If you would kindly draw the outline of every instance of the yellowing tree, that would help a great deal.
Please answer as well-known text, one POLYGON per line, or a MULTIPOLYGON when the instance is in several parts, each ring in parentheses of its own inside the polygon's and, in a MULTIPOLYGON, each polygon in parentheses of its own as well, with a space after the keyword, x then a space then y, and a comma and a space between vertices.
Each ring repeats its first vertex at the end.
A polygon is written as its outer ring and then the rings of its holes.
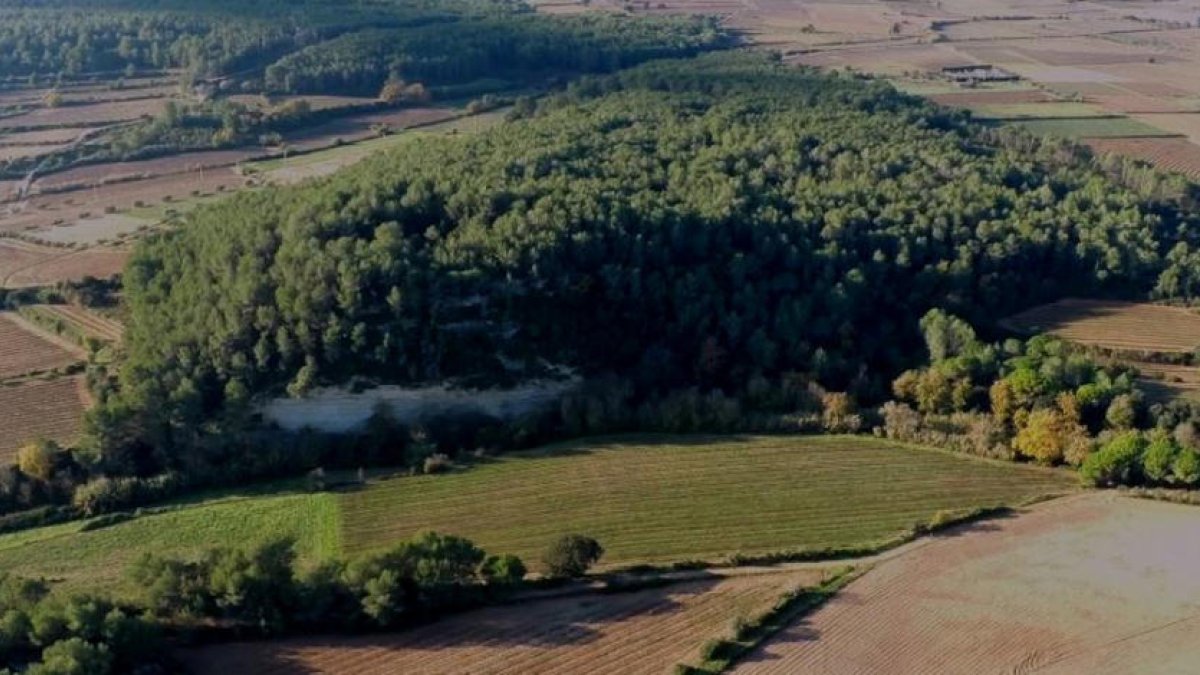
POLYGON ((37 440, 25 444, 18 450, 17 463, 20 471, 30 477, 43 481, 49 481, 53 475, 59 449, 53 441, 37 440))
POLYGON ((1066 431, 1067 423, 1061 412, 1054 409, 1045 408, 1032 411, 1014 439, 1013 444, 1018 453, 1032 459, 1041 464, 1052 465, 1062 460, 1065 454, 1067 436, 1066 431))

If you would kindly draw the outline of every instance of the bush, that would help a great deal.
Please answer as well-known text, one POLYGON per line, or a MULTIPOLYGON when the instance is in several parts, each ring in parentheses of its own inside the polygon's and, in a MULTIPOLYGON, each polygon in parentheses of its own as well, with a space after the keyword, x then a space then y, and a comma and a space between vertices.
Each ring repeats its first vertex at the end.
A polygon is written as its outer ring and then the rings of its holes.
POLYGON ((1172 471, 1179 448, 1170 438, 1164 435, 1158 435, 1149 444, 1142 457, 1142 472, 1147 480, 1156 483, 1164 483, 1172 478, 1172 471))
POLYGON ((604 550, 597 540, 586 536, 577 534, 567 534, 555 541, 543 557, 543 562, 551 576, 562 578, 575 578, 583 576, 592 565, 602 557, 604 550))
POLYGON ((501 585, 513 585, 523 580, 527 573, 527 568, 519 557, 509 554, 497 556, 490 556, 485 560, 480 569, 480 576, 490 584, 501 585))
POLYGON ((1172 475, 1175 481, 1186 486, 1193 487, 1200 483, 1200 454, 1191 449, 1183 449, 1176 455, 1172 469, 1172 475))
POLYGON ((102 675, 111 672, 113 659, 110 649, 104 644, 93 644, 77 637, 54 643, 42 651, 42 663, 34 665, 26 672, 30 675, 102 675))
POLYGON ((1126 432, 1107 443, 1085 460, 1080 469, 1081 478, 1085 483, 1096 486, 1125 485, 1132 484, 1135 479, 1145 445, 1144 438, 1137 432, 1126 432))

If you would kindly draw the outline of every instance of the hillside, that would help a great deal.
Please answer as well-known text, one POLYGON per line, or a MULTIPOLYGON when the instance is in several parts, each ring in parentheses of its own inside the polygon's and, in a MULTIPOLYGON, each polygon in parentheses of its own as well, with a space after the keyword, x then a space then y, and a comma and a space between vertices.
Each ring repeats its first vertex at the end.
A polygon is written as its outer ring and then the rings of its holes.
POLYGON ((749 383, 803 372, 829 388, 849 388, 862 399, 882 399, 889 378, 920 354, 916 320, 934 305, 984 320, 1073 292, 1152 287, 1168 262, 1163 253, 1187 232, 1177 207, 1142 198, 1060 143, 982 129, 876 82, 785 68, 757 55, 724 55, 658 64, 579 84, 512 121, 472 136, 438 139, 381 156, 301 190, 271 190, 235 198, 192 215, 179 230, 145 242, 134 255, 126 280, 131 318, 125 361, 101 432, 126 444, 184 450, 200 422, 243 411, 256 396, 344 382, 356 376, 402 385, 460 379, 504 384, 543 374, 549 364, 569 366, 587 376, 612 372, 629 382, 636 398, 696 385, 742 398, 749 383))

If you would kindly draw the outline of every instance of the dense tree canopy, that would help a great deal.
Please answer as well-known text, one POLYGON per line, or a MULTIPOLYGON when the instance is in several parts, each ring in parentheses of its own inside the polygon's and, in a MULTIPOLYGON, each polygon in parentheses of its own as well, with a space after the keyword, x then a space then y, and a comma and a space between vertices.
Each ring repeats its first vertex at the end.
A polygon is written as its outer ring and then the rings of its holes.
POLYGON ((735 386, 753 377, 807 372, 825 383, 883 397, 888 379, 915 360, 919 316, 938 305, 980 322, 1038 301, 1073 293, 1153 286, 1184 222, 1169 204, 1148 202, 1061 145, 986 132, 879 83, 784 68, 756 55, 724 56, 656 64, 578 85, 531 116, 472 138, 432 138, 308 187, 243 195, 197 214, 180 230, 145 242, 133 257, 126 280, 131 319, 118 389, 94 417, 104 445, 125 447, 135 439, 159 448, 190 446, 203 421, 266 391, 301 393, 312 385, 362 375, 403 384, 475 376, 525 378, 550 363, 627 375, 643 390, 735 386))

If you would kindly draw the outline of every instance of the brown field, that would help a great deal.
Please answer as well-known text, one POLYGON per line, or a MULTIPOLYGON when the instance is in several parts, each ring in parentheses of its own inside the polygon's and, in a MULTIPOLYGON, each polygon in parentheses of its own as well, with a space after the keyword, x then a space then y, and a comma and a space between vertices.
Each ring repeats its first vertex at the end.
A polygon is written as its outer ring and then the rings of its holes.
POLYGON ((307 129, 288 137, 288 144, 295 150, 306 151, 328 147, 334 144, 339 139, 347 143, 375 137, 377 133, 371 129, 376 125, 387 125, 397 131, 412 127, 431 124, 453 118, 458 112, 452 109, 441 107, 423 107, 392 110, 349 116, 307 129))
POLYGON ((1113 350, 1155 352, 1188 352, 1200 345, 1200 314, 1186 309, 1151 304, 1079 299, 1067 299, 1031 309, 1004 320, 1005 326, 1022 333, 1050 333, 1074 342, 1113 350))
POLYGON ((117 162, 81 167, 48 175, 38 180, 33 189, 52 189, 66 185, 100 185, 122 177, 137 176, 151 177, 190 172, 198 172, 201 167, 206 168, 226 167, 267 153, 261 148, 248 148, 244 149, 218 150, 190 153, 137 161, 117 162))
POLYGON ((60 321, 72 327, 88 337, 104 341, 116 342, 120 340, 123 332, 123 325, 84 308, 73 305, 35 305, 37 311, 47 314, 60 321))
POLYGON ((36 372, 46 371, 70 365, 83 359, 84 355, 81 350, 62 339, 51 335, 33 326, 13 312, 2 312, 0 316, 0 381, 36 372))
POLYGON ((1158 138, 1124 139, 1114 138, 1112 139, 1089 139, 1086 143, 1096 151, 1102 153, 1111 152, 1147 162, 1165 171, 1177 172, 1200 181, 1200 146, 1181 142, 1177 139, 1162 139, 1158 138))
POLYGON ((302 100, 308 103, 316 111, 360 105, 377 103, 378 99, 365 97, 322 95, 272 96, 268 103, 261 95, 253 94, 225 96, 225 99, 251 108, 260 109, 283 105, 294 100, 302 100))
POLYGON ((1145 362, 1134 362, 1130 363, 1140 370, 1139 386, 1146 394, 1149 401, 1156 402, 1166 402, 1180 398, 1195 398, 1200 392, 1200 368, 1196 367, 1145 362))
POLYGON ((129 255, 128 250, 103 247, 96 247, 78 251, 65 251, 56 248, 61 254, 33 264, 10 273, 4 280, 3 287, 16 288, 50 285, 65 281, 78 281, 86 277, 107 278, 121 272, 129 255))
POLYGON ((1192 144, 1200 147, 1200 113, 1190 113, 1186 114, 1153 114, 1140 116, 1136 115, 1134 117, 1154 126, 1169 132, 1176 133, 1186 136, 1192 144))
POLYGON ((66 444, 76 440, 82 428, 82 418, 89 401, 81 377, 67 377, 50 380, 33 380, 16 384, 0 385, 0 419, 4 420, 3 429, 0 433, 0 462, 6 465, 14 463, 17 451, 26 441, 43 438, 66 444))
POLYGON ((73 105, 54 108, 38 108, 24 114, 8 118, 0 119, 0 128, 31 127, 86 126, 132 120, 145 116, 155 116, 162 112, 165 104, 165 99, 148 99, 144 100, 106 102, 87 105, 73 105))
POLYGON ((0 239, 0 287, 4 286, 9 276, 24 269, 63 255, 63 250, 28 243, 12 239, 0 239))
POLYGON ((0 162, 39 156, 50 154, 66 146, 62 145, 0 145, 0 162))
POLYGON ((732 619, 760 615, 787 591, 819 582, 820 571, 793 571, 681 583, 664 588, 617 594, 594 594, 487 608, 453 617, 403 633, 354 637, 301 638, 272 642, 230 644, 186 651, 180 656, 191 671, 202 675, 241 672, 263 675, 290 673, 336 673, 340 675, 403 673, 427 675, 473 673, 525 675, 570 673, 663 675, 680 662, 698 662, 700 647, 709 639, 728 636, 732 619))
POLYGON ((965 527, 925 542, 879 564, 807 618, 779 633, 732 671, 741 675, 817 673, 824 675, 884 673, 891 675, 957 675, 965 673, 1127 674, 1136 673, 1193 673, 1200 658, 1200 620, 1195 599, 1200 596, 1200 575, 1195 574, 1194 562, 1200 559, 1200 512, 1195 507, 1127 498, 1108 493, 1091 493, 1044 504, 1012 519, 965 527))
POLYGON ((90 129, 68 128, 66 129, 51 129, 35 131, 22 132, 0 135, 0 142, 7 144, 26 144, 31 145, 54 144, 68 144, 90 129))
POLYGON ((111 184, 92 189, 34 195, 19 212, 0 217, 0 232, 24 232, 75 223, 86 213, 91 217, 99 217, 110 207, 120 214, 133 209, 140 200, 147 206, 171 207, 165 200, 169 196, 173 202, 189 199, 192 191, 198 190, 205 194, 213 194, 223 189, 231 191, 244 185, 246 179, 235 173, 232 167, 186 173, 111 184))

